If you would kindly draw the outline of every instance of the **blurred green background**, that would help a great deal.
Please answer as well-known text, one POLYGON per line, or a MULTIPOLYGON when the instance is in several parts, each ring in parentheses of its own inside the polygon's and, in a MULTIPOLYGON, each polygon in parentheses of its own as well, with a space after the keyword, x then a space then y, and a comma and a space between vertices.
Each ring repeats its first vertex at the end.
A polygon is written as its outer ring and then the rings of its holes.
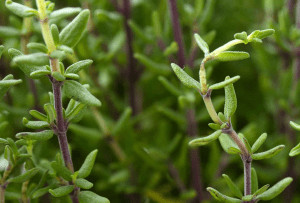
MULTIPOLYGON (((177 47, 174 43, 174 34, 170 14, 170 5, 168 0, 80 0, 54 1, 56 9, 67 7, 82 7, 91 9, 91 18, 88 31, 75 49, 77 60, 90 59, 95 60, 90 69, 82 73, 82 82, 90 85, 92 93, 100 99, 103 105, 96 109, 88 109, 80 122, 70 125, 68 135, 71 146, 75 169, 79 168, 86 155, 93 149, 99 150, 95 167, 89 180, 94 183, 94 192, 108 198, 112 202, 195 202, 214 202, 205 188, 211 186, 230 196, 230 191, 221 175, 225 172, 243 189, 243 171, 240 157, 226 154, 217 142, 192 151, 187 144, 196 129, 198 136, 204 136, 212 132, 207 125, 210 121, 200 94, 183 86, 171 70, 170 63, 177 62, 177 47), (128 41, 124 3, 129 2, 131 8, 128 26, 132 33, 132 44, 134 58, 130 58, 127 51, 128 41), (112 135, 123 152, 125 157, 116 156, 107 133, 112 135), (162 81, 168 81, 178 89, 178 94, 167 89, 162 81), (191 112, 195 113, 195 126, 191 125, 191 121, 187 117, 191 112), (199 157, 190 162, 191 153, 198 153, 199 157), (99 117, 103 119, 108 131, 104 132, 99 117), (194 182, 199 183, 197 187, 201 193, 195 191, 194 182), (194 178, 193 173, 198 173, 198 179, 194 178), (192 163, 200 168, 192 169, 192 163)), ((255 29, 275 28, 276 34, 262 43, 248 46, 241 45, 235 50, 246 50, 251 54, 250 59, 236 62, 214 63, 208 69, 210 83, 222 81, 227 76, 241 75, 241 79, 235 85, 238 102, 238 108, 233 121, 236 131, 243 132, 251 144, 263 132, 268 132, 268 140, 262 149, 268 149, 279 144, 286 144, 286 149, 274 158, 264 161, 254 161, 253 166, 257 171, 260 187, 267 183, 273 185, 283 177, 291 176, 295 179, 282 195, 271 202, 300 202, 299 186, 299 157, 288 158, 288 152, 300 139, 288 124, 290 120, 299 120, 300 99, 298 80, 295 73, 299 68, 299 57, 297 50, 299 43, 299 31, 296 24, 296 1, 268 0, 238 1, 210 0, 176 0, 183 36, 187 71, 197 79, 199 67, 203 54, 195 45, 193 34, 198 33, 208 41, 212 50, 233 39, 235 33, 245 31, 249 34, 255 29), (288 4, 292 5, 292 9, 288 9, 288 4)), ((48 92, 52 90, 47 79, 35 81, 38 95, 38 102, 30 90, 30 83, 23 73, 12 64, 7 54, 0 60, 0 75, 14 74, 15 78, 23 78, 23 84, 13 87, 0 105, 1 115, 0 119, 9 121, 9 125, 3 131, 0 136, 13 138, 16 133, 25 130, 22 124, 22 117, 29 117, 28 110, 40 107, 48 101, 48 92)), ((54 137, 51 141, 39 144, 33 149, 37 158, 53 160, 58 150, 58 141, 54 137)), ((19 19, 11 16, 1 0, 0 7, 0 25, 18 26, 19 19)), ((0 44, 4 44, 7 48, 14 47, 20 49, 20 38, 0 36, 0 44)), ((224 99, 222 91, 214 91, 212 97, 218 107, 217 111, 222 111, 224 99)), ((30 41, 42 41, 38 26, 33 32, 30 41)), ((64 20, 58 23, 61 30, 66 24, 64 20)), ((72 63, 72 58, 64 63, 72 63)))

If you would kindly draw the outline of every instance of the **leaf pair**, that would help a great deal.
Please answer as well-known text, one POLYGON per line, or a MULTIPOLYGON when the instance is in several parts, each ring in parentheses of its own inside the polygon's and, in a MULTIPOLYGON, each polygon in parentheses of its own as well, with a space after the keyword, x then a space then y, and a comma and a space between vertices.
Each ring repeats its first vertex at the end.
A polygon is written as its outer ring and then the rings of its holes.
MULTIPOLYGON (((283 179, 270 188, 268 184, 254 191, 252 195, 243 196, 242 192, 241 191, 238 187, 230 178, 230 177, 225 174, 222 175, 225 180, 227 185, 235 197, 230 197, 221 193, 213 188, 209 187, 207 189, 214 198, 219 201, 224 202, 238 203, 252 201, 252 200, 256 201, 259 200, 268 201, 274 198, 280 194, 292 181, 293 179, 289 177, 283 179)), ((255 184, 253 180, 251 184, 255 184)), ((257 183, 257 179, 255 182, 257 183)))

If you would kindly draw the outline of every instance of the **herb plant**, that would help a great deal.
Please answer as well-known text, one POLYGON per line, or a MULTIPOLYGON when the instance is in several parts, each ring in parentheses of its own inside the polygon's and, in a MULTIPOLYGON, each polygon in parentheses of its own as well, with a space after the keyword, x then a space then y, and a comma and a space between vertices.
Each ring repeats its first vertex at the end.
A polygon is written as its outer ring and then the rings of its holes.
MULTIPOLYGON (((216 202, 210 191, 220 201, 253 202, 265 199, 263 195, 275 196, 281 189, 265 186, 259 190, 256 176, 260 186, 267 184, 279 186, 277 180, 284 179, 283 188, 293 179, 292 183, 270 202, 299 202, 299 157, 287 157, 290 148, 295 145, 298 137, 289 125, 290 119, 298 123, 299 113, 299 37, 299 0, 232 1, 210 0, 100 0, 85 0, 45 1, 47 20, 39 17, 43 11, 34 0, 13 0, 0 2, 0 44, 5 45, 0 63, 1 94, 10 85, 21 82, 11 77, 21 79, 22 83, 11 87, 0 100, 0 174, 1 196, 7 202, 67 202, 76 201, 76 193, 79 202, 107 202, 107 198, 100 198, 97 194, 105 196, 112 202, 138 202, 177 203, 216 202), (224 50, 212 57, 209 47, 218 47, 231 38, 233 32, 244 30, 249 33, 255 28, 273 28, 276 32, 261 43, 258 37, 252 39, 245 33, 236 34, 236 41, 248 51, 251 43, 251 59, 232 63, 219 63, 217 59, 223 60, 247 58, 248 54, 224 50), (196 90, 180 84, 170 65, 175 63, 187 73, 189 77, 196 78, 203 59, 208 89, 201 89, 201 80, 191 83, 196 90), (240 157, 246 162, 273 153, 279 153, 273 158, 252 162, 251 195, 245 195, 242 191, 245 177, 241 170, 240 157), (58 134, 67 134, 68 148, 71 159, 65 161, 56 138, 58 134), (61 104, 64 126, 57 115, 54 91, 61 90, 61 104), (87 178, 79 178, 80 166, 93 162, 93 169, 87 178), (199 135, 207 135, 211 137, 190 142, 196 145, 210 142, 204 147, 189 147, 188 143, 199 135), (235 108, 232 93, 233 82, 239 101, 238 111, 231 115, 235 108), (217 116, 211 115, 217 121, 209 124, 214 130, 206 127, 212 118, 206 111, 214 108, 217 116), (227 133, 238 132, 240 148, 227 133), (203 58, 197 42, 204 45, 207 53, 203 58), (219 142, 209 141, 221 132, 218 138, 226 151, 219 147, 219 142), (258 149, 259 145, 267 136, 263 131, 268 131, 268 141, 258 149), (225 89, 225 97, 222 91, 213 91, 213 100, 209 101, 213 89, 218 90, 225 89), (101 109, 97 107, 95 97, 102 101, 101 109), (199 92, 203 95, 205 102, 203 106, 199 92), (242 135, 253 145, 249 147, 242 135), (193 38, 193 33, 199 33, 200 37, 193 38), (223 81, 226 75, 235 76, 223 81), (86 91, 85 97, 77 96, 86 91), (226 99, 226 111, 222 110, 226 99), (33 125, 37 125, 35 129, 28 129, 33 125), (72 162, 75 171, 70 170, 72 162), (207 192, 204 186, 211 186, 207 192), (51 67, 59 67, 57 72, 51 67), (94 99, 86 95, 94 95, 94 99), (71 67, 75 72, 69 72, 71 67)), ((272 29, 255 33, 273 34, 272 29)))
MULTIPOLYGON (((4 195, 6 187, 11 183, 22 183, 22 201, 26 202, 40 197, 49 191, 52 196, 57 198, 64 197, 69 194, 73 202, 110 202, 105 198, 100 196, 88 190, 92 188, 94 184, 85 179, 91 173, 97 154, 97 150, 92 151, 86 158, 79 170, 74 170, 74 168, 67 137, 67 133, 69 124, 80 120, 83 112, 87 106, 100 106, 101 102, 88 91, 88 87, 83 85, 76 81, 79 77, 78 72, 83 69, 88 67, 92 62, 91 60, 85 60, 76 62, 65 69, 63 59, 73 54, 73 48, 80 40, 87 26, 90 14, 89 9, 82 10, 79 8, 64 8, 53 12, 54 4, 49 1, 39 0, 36 1, 37 9, 31 8, 31 1, 25 1, 25 5, 8 0, 5 3, 7 8, 13 13, 18 16, 24 18, 23 25, 26 33, 31 30, 32 22, 28 18, 34 17, 38 19, 45 44, 36 42, 24 44, 26 52, 31 51, 24 54, 20 51, 12 48, 7 51, 16 65, 29 77, 33 79, 39 79, 43 77, 48 77, 52 85, 52 90, 49 94, 50 101, 44 105, 44 113, 36 110, 32 110, 28 113, 36 120, 31 121, 24 117, 23 124, 28 128, 36 130, 35 132, 20 132, 16 136, 19 140, 15 142, 9 138, 1 140, 1 143, 6 145, 5 150, 5 158, 9 162, 2 177, 1 184, 1 202, 4 202, 4 195), (52 138, 53 134, 57 135, 60 151, 57 155, 55 161, 40 163, 40 160, 36 161, 32 153, 32 149, 37 142, 41 141, 45 141, 52 138), (77 14, 79 14, 60 31, 55 23, 60 20, 77 14), (29 179, 39 172, 44 174, 38 184, 29 182, 29 179), (67 108, 64 108, 62 102, 62 87, 66 96, 70 99, 67 108), (21 174, 10 177, 11 173, 20 165, 24 168, 21 174), (45 183, 49 185, 44 187, 45 183)), ((3 81, 3 88, 21 82, 17 80, 11 80, 13 76, 7 76, 3 81)), ((28 38, 24 43, 28 42, 28 38)))
POLYGON ((231 77, 227 76, 223 82, 217 83, 212 85, 208 85, 205 67, 207 63, 214 60, 221 61, 234 61, 249 58, 248 52, 232 51, 227 51, 238 44, 247 44, 252 42, 257 43, 262 43, 262 39, 274 33, 274 30, 271 29, 267 30, 256 30, 249 35, 245 32, 238 33, 234 35, 235 39, 218 48, 211 52, 209 51, 209 47, 205 41, 197 34, 195 34, 195 39, 198 45, 205 55, 201 63, 199 73, 199 82, 190 77, 185 71, 175 64, 171 64, 173 70, 177 76, 184 85, 197 90, 202 97, 206 108, 210 116, 214 123, 208 124, 215 132, 208 136, 194 139, 188 143, 192 147, 205 145, 219 138, 219 140, 223 148, 227 153, 240 155, 243 162, 244 170, 244 195, 227 175, 222 174, 235 197, 230 197, 223 194, 213 188, 209 187, 207 189, 215 199, 224 202, 257 202, 261 200, 271 200, 279 194, 291 183, 293 179, 289 177, 282 180, 270 188, 268 184, 258 188, 258 182, 255 169, 251 167, 252 160, 259 160, 271 158, 280 152, 284 147, 284 145, 277 146, 265 152, 255 153, 262 145, 266 140, 267 134, 263 133, 255 142, 251 147, 246 137, 242 133, 237 134, 232 126, 231 119, 237 108, 237 100, 233 84, 240 79, 240 76, 231 77), (225 97, 224 112, 217 113, 211 99, 212 90, 224 89, 225 91, 225 97))

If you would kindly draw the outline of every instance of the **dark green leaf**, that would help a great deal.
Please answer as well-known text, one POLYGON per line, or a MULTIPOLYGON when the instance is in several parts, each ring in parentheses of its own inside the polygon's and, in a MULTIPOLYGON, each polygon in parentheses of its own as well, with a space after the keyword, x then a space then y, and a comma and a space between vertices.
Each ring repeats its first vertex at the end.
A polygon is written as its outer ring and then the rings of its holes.
POLYGON ((39 170, 36 168, 32 168, 34 169, 29 170, 22 174, 16 177, 15 177, 8 179, 9 182, 18 183, 22 183, 30 179, 34 176, 36 175, 39 170))

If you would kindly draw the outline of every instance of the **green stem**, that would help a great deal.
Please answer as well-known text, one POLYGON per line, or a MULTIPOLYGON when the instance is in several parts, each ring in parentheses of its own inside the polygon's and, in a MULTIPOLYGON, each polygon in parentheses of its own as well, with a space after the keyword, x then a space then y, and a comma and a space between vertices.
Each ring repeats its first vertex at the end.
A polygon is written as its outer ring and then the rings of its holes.
POLYGON ((209 54, 207 57, 213 57, 222 52, 225 51, 238 44, 245 43, 241 40, 236 39, 231 41, 230 41, 222 46, 218 48, 209 54))
MULTIPOLYGON (((49 52, 50 53, 57 49, 56 48, 53 38, 52 34, 51 33, 49 24, 48 19, 48 17, 46 11, 46 4, 44 0, 36 0, 37 7, 38 7, 40 22, 43 37, 49 52)), ((59 69, 57 70, 52 70, 55 71, 59 71, 59 69)))
POLYGON ((21 200, 22 198, 22 203, 28 203, 28 200, 26 192, 27 194, 27 192, 29 181, 27 181, 23 183, 22 186, 22 190, 21 188, 22 195, 21 200))
POLYGON ((222 125, 223 123, 220 119, 218 115, 217 114, 212 102, 211 97, 211 91, 213 90, 208 90, 208 92, 204 95, 202 95, 203 99, 204 102, 207 110, 211 118, 214 122, 219 124, 222 125))

